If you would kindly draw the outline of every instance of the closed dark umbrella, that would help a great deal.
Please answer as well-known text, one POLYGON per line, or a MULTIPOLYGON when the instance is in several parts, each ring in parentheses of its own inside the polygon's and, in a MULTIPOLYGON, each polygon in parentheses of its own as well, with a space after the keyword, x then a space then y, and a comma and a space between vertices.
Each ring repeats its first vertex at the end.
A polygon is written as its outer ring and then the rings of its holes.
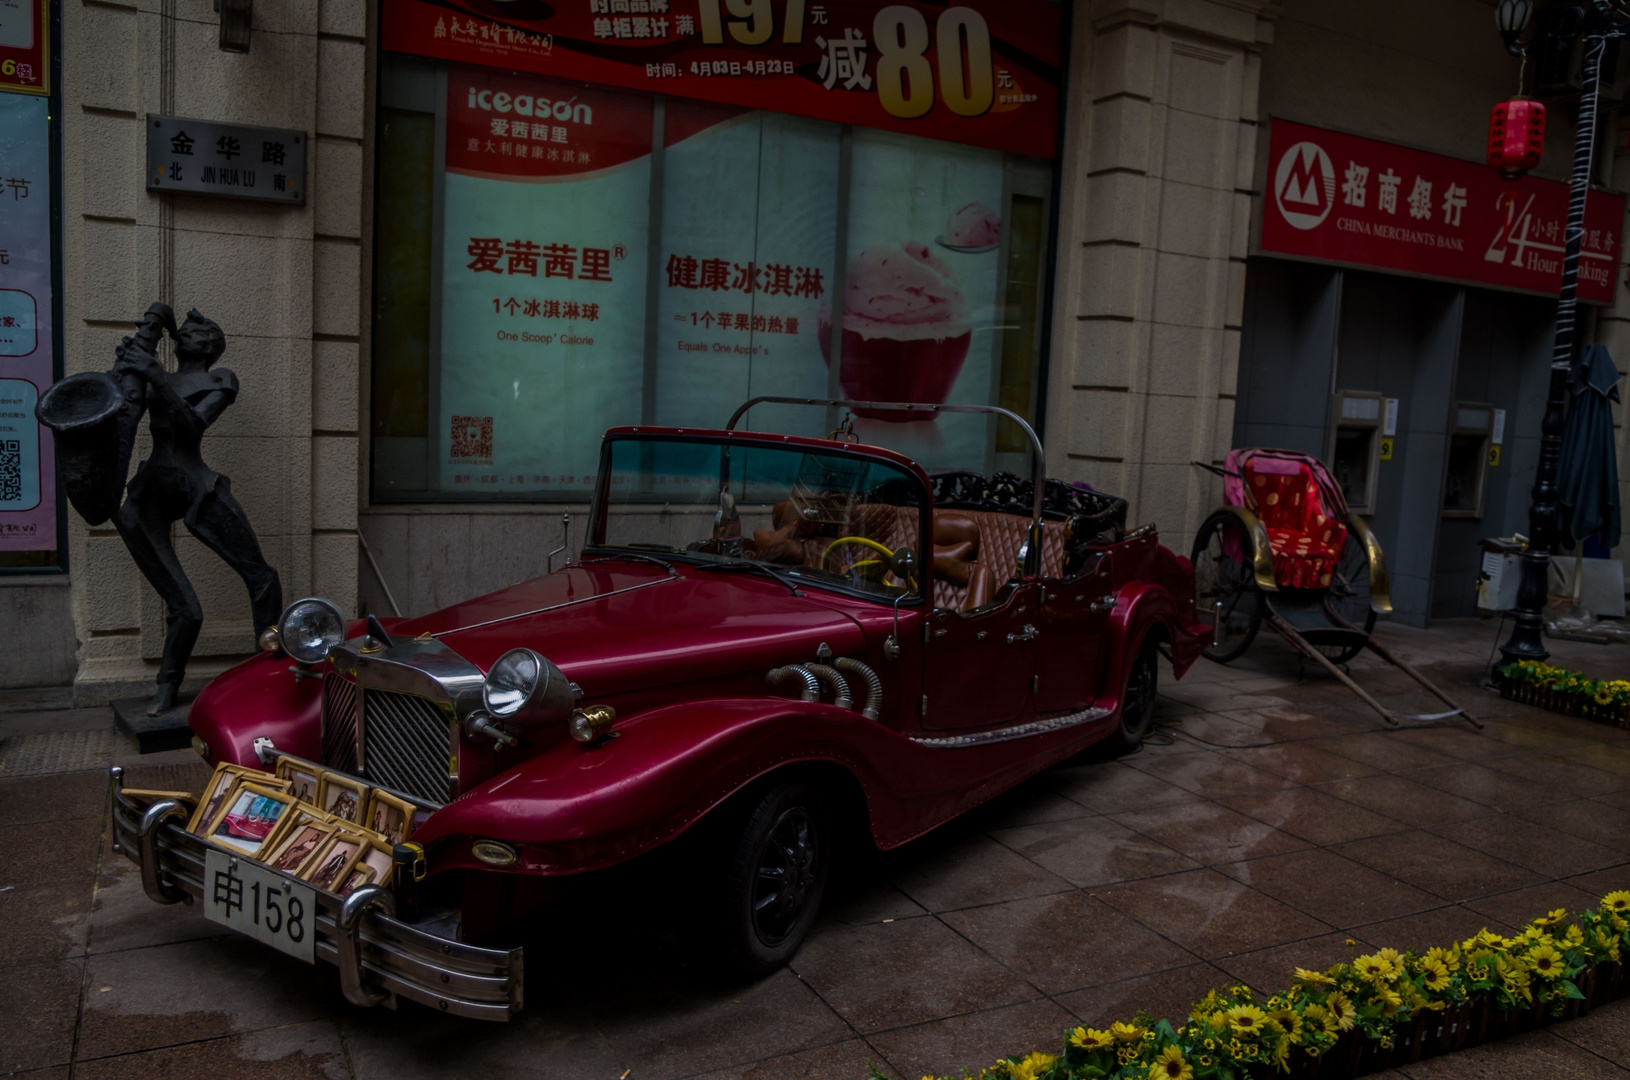
POLYGON ((1570 401, 1563 432, 1559 468, 1559 506, 1562 523, 1580 544, 1594 534, 1608 550, 1618 545, 1621 532, 1620 502, 1614 433, 1609 399, 1619 401, 1618 383, 1620 376, 1606 348, 1600 345, 1588 346, 1569 376, 1570 401))

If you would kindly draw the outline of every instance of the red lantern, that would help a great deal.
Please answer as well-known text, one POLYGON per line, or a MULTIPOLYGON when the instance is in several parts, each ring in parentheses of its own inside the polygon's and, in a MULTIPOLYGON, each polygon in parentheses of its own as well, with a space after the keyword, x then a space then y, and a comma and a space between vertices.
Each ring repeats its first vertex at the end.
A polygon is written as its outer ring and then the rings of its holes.
POLYGON ((1540 102, 1528 99, 1515 99, 1495 105, 1491 117, 1488 145, 1488 163, 1509 180, 1517 179, 1540 162, 1543 153, 1546 109, 1540 102))

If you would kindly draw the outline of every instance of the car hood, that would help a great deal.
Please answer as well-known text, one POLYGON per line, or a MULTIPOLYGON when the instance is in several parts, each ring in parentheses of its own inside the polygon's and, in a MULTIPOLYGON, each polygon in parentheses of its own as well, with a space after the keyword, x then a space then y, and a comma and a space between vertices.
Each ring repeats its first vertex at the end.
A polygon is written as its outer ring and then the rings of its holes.
POLYGON ((485 672, 507 650, 525 646, 549 658, 590 697, 727 675, 733 672, 813 659, 817 645, 825 641, 839 656, 864 650, 864 635, 858 623, 811 589, 796 597, 783 585, 750 571, 708 571, 676 563, 672 575, 658 565, 609 561, 575 566, 391 626, 392 636, 431 634, 485 672))

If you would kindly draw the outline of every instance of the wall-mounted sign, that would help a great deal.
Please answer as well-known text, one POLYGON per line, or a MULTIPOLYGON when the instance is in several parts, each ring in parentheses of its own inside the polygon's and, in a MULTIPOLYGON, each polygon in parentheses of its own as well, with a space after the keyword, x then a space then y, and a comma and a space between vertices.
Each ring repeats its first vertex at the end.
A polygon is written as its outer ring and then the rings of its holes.
POLYGON ((147 189, 154 192, 169 191, 251 199, 298 205, 305 203, 306 135, 301 131, 259 128, 150 114, 147 119, 147 189))
POLYGON ((718 0, 564 0, 552 5, 537 3, 494 4, 488 0, 393 0, 385 9, 381 43, 387 50, 791 114, 1045 157, 1055 156, 1063 5, 1045 0, 966 0, 960 5, 921 3, 882 5, 861 0, 722 2, 718 0))
MULTIPOLYGON (((1567 185, 1530 176, 1512 183, 1484 164, 1276 119, 1271 132, 1260 247, 1266 253, 1422 275, 1485 286, 1555 296, 1560 289, 1569 191, 1567 185)), ((1623 196, 1593 190, 1588 197, 1579 279, 1579 298, 1585 302, 1612 303, 1626 204, 1623 196)))
POLYGON ((0 0, 0 91, 17 92, 45 95, 49 93, 49 31, 50 25, 49 0, 0 0))

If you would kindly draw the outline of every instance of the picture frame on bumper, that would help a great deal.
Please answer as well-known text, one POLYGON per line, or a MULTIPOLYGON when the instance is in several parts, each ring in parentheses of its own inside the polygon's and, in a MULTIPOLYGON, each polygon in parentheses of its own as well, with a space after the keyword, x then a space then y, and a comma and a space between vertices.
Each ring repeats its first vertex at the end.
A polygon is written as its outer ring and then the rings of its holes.
POLYGON ((270 842, 261 858, 271 869, 297 877, 315 857, 336 829, 332 824, 318 821, 300 820, 299 815, 294 815, 285 829, 270 842))
POLYGON ((276 766, 276 774, 278 778, 288 780, 290 784, 289 790, 299 801, 317 806, 322 779, 322 771, 283 754, 279 757, 276 766))
POLYGON ((364 824, 363 819, 369 800, 370 789, 367 784, 350 776, 324 771, 322 775, 317 804, 323 812, 341 820, 357 824, 364 824))
POLYGON ((409 838, 412 832, 415 807, 406 801, 388 793, 375 789, 368 800, 368 811, 363 824, 374 832, 385 837, 392 846, 409 838))
POLYGON ((301 878, 317 888, 334 893, 344 885, 351 870, 362 853, 369 846, 367 838, 343 828, 337 828, 328 840, 319 848, 318 852, 303 868, 301 878))
POLYGON ((210 826, 206 838, 216 845, 249 857, 257 857, 260 850, 276 838, 284 817, 297 803, 284 789, 245 780, 235 786, 210 826))
POLYGON ((195 835, 204 836, 235 787, 246 779, 275 788, 285 787, 286 783, 269 774, 228 763, 222 763, 216 768, 198 801, 198 805, 187 826, 187 831, 195 835))

